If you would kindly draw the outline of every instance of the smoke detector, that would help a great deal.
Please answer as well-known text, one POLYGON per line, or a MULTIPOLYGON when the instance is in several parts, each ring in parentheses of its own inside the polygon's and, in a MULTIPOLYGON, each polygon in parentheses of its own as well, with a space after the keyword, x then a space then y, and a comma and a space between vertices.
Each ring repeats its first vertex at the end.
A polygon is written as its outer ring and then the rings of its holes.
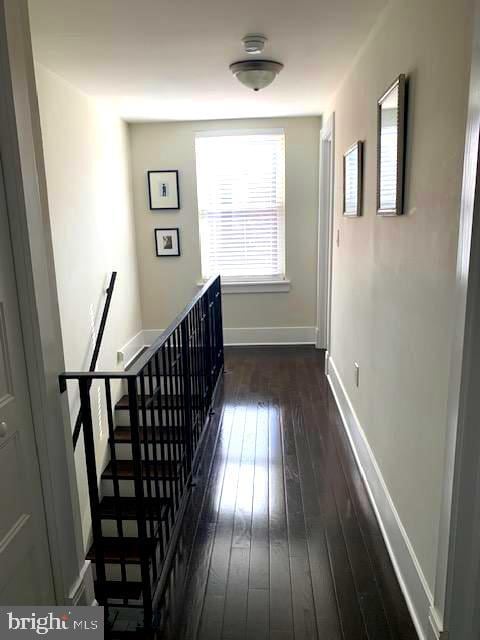
POLYGON ((265 44, 268 40, 266 36, 259 34, 250 34, 245 36, 242 40, 244 47, 246 53, 253 55, 262 53, 264 49, 265 44))

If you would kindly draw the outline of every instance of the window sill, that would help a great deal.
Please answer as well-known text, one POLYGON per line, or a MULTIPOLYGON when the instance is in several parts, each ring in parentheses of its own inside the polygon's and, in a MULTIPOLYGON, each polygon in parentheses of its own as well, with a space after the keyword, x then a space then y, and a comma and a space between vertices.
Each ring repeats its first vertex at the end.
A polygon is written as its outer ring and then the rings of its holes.
MULTIPOLYGON (((229 281, 223 281, 221 286, 222 290, 222 294, 235 294, 268 293, 277 293, 288 292, 290 289, 291 281, 287 279, 282 280, 242 281, 235 282, 229 281)), ((204 285, 204 281, 201 281, 196 284, 200 287, 204 285)))

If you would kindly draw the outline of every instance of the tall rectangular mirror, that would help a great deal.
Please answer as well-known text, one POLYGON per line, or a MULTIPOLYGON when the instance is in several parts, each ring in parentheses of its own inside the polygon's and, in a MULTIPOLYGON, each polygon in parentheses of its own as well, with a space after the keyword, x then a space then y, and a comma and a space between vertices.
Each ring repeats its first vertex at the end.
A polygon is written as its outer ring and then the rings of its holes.
POLYGON ((382 215, 403 215, 404 179, 406 117, 406 77, 402 73, 382 96, 378 101, 377 112, 377 214, 382 215))

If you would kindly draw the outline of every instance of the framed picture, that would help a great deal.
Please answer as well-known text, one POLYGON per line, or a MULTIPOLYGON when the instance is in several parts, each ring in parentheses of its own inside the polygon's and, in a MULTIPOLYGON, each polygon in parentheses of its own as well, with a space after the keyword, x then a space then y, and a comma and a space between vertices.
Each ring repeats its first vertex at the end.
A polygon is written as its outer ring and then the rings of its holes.
POLYGON ((148 182, 149 202, 150 210, 176 210, 180 209, 178 170, 157 170, 153 171, 148 171, 148 182))
POLYGON ((155 233, 156 255, 159 257, 163 257, 180 256, 179 228, 156 228, 155 233))
POLYGON ((377 104, 377 215, 394 216, 403 214, 404 196, 405 143, 406 133, 406 75, 400 75, 380 98, 377 104))
POLYGON ((348 149, 343 158, 343 210, 345 216, 354 217, 362 215, 363 172, 363 141, 357 141, 353 146, 348 149))

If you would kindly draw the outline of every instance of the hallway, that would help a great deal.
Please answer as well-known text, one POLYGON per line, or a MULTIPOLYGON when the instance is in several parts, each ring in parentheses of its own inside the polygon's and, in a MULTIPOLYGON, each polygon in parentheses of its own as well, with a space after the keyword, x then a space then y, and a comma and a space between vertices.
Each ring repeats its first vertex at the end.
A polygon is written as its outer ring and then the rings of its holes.
MULTIPOLYGON (((221 426, 211 477, 193 546, 192 559, 184 593, 177 599, 180 611, 169 618, 162 638, 173 640, 293 639, 352 640, 413 639, 417 637, 339 416, 324 373, 324 352, 310 347, 226 348, 226 369, 221 426)), ((171 612, 176 608, 170 600, 171 612)))

